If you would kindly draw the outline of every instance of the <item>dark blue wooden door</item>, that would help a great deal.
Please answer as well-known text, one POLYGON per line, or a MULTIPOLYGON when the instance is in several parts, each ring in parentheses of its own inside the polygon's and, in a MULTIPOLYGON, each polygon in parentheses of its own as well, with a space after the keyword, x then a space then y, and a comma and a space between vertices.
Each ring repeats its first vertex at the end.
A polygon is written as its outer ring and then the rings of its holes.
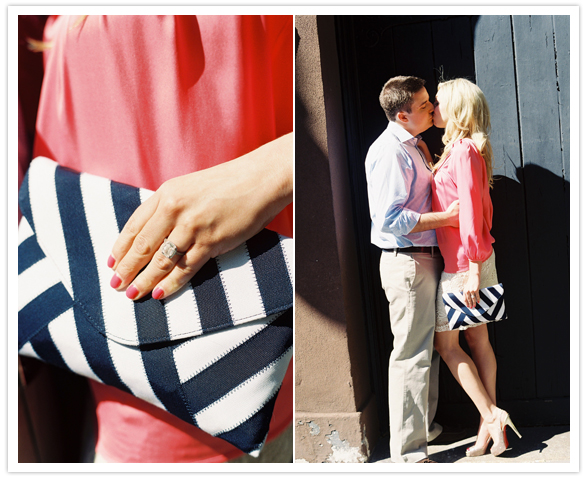
MULTIPOLYGON (((426 79, 429 93, 434 98, 439 80, 465 77, 477 83, 486 95, 491 109, 495 183, 493 188, 495 249, 499 276, 505 287, 509 320, 489 327, 498 363, 498 401, 517 418, 521 425, 561 424, 569 423, 570 297, 570 252, 569 248, 570 96, 570 19, 565 16, 463 16, 449 17, 427 16, 357 16, 336 18, 350 164, 349 169, 355 200, 355 217, 363 279, 364 306, 373 343, 373 382, 381 401, 380 414, 386 414, 387 360, 393 339, 388 330, 387 303, 380 289, 377 249, 369 244, 369 219, 364 170, 364 160, 368 147, 386 126, 386 119, 378 103, 379 91, 387 79, 396 75, 415 75, 426 79)), ((441 391, 438 421, 474 425, 479 415, 444 365, 441 371, 441 391)), ((433 128, 423 135, 434 154, 441 151, 440 131, 433 128)))

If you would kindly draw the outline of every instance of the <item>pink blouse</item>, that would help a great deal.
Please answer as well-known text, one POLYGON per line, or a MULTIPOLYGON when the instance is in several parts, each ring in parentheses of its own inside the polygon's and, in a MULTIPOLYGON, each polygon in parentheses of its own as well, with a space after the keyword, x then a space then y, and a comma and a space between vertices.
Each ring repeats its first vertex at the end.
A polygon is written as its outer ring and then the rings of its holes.
POLYGON ((445 211, 453 201, 458 199, 460 207, 459 220, 459 227, 443 227, 436 230, 438 243, 445 262, 445 272, 452 273, 469 270, 469 260, 483 262, 489 258, 493 250, 492 244, 495 240, 491 235, 493 208, 490 196, 485 162, 474 143, 471 139, 462 139, 454 144, 447 158, 435 173, 432 185, 432 208, 434 212, 445 211))
MULTIPOLYGON (((62 165, 154 191, 167 179, 223 163, 243 155, 293 130, 293 16, 146 16, 90 16, 76 26, 77 17, 49 17, 43 39, 54 44, 44 55, 45 71, 36 127, 35 154, 52 158, 62 165)), ((98 436, 96 449, 106 460, 118 462, 223 462, 243 454, 237 448, 110 386, 91 381, 97 408, 98 436)), ((278 436, 293 420, 293 376, 291 364, 276 402, 268 440, 278 436)), ((285 235, 293 235, 293 210, 290 204, 268 227, 285 235)))

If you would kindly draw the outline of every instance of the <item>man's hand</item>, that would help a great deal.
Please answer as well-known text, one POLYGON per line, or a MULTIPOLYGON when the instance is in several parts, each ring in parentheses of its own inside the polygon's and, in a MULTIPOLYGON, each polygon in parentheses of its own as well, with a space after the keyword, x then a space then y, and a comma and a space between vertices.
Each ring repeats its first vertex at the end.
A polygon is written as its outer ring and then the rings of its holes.
POLYGON ((448 221, 447 226, 455 227, 459 227, 459 202, 460 201, 456 200, 450 204, 446 211, 448 221))
POLYGON ((447 226, 455 227, 459 227, 459 201, 456 200, 451 203, 447 210, 443 212, 432 212, 421 214, 418 222, 414 228, 409 233, 415 233, 447 226))

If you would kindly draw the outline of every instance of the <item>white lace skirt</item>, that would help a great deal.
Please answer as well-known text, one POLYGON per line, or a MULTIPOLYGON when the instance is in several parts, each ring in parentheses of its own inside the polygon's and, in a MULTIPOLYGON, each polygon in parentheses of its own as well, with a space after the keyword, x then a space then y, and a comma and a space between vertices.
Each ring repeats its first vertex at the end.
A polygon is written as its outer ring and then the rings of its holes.
MULTIPOLYGON (((443 293, 452 292, 461 292, 468 279, 468 270, 463 272, 451 273, 442 272, 437 292, 436 309, 436 319, 435 332, 450 331, 448 319, 442 297, 443 293)), ((482 264, 480 275, 480 288, 483 288, 495 285, 499 283, 495 263, 495 252, 482 264)), ((477 324, 461 326, 458 330, 463 330, 470 327, 478 326, 485 323, 477 323, 477 324)))

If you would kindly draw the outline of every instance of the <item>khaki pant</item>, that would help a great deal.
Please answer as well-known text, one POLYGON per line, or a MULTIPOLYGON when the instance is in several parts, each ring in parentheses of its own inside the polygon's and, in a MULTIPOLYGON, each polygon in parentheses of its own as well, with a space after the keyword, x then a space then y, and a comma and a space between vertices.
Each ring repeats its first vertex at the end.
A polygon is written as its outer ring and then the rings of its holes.
POLYGON ((400 253, 383 251, 381 256, 380 269, 382 282, 389 304, 391 330, 394 336, 394 344, 389 363, 390 454, 392 462, 416 462, 427 457, 427 433, 436 410, 438 391, 438 356, 433 351, 436 291, 443 264, 440 252, 433 255, 425 253, 400 253))

